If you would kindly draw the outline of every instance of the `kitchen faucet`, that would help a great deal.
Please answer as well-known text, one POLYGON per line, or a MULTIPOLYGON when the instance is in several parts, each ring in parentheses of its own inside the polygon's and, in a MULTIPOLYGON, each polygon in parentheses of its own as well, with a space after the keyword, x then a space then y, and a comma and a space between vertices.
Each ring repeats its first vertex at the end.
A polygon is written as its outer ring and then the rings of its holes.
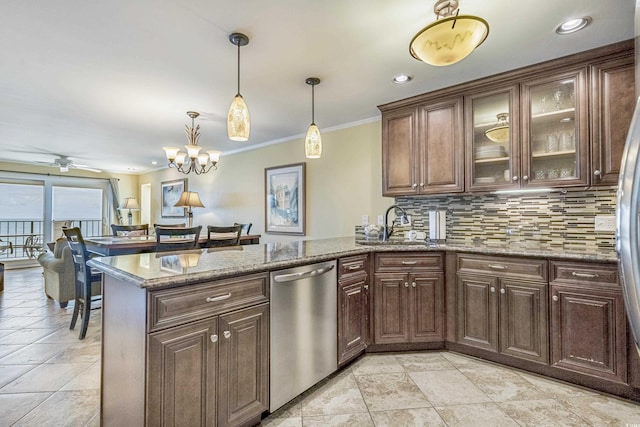
POLYGON ((383 241, 387 241, 391 236, 393 232, 394 224, 392 223, 390 228, 388 225, 388 218, 389 212, 393 209, 397 209, 401 211, 401 224, 404 222, 408 222, 407 214, 405 210, 401 207, 397 205, 392 205, 386 210, 385 217, 383 233, 382 238, 383 241))

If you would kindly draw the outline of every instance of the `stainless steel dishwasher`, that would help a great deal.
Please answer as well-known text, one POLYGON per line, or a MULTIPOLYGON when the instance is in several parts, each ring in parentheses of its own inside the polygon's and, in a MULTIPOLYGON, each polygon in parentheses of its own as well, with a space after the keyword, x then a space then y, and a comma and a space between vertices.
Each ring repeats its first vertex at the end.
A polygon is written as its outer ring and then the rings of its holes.
POLYGON ((270 412, 274 411, 333 372, 337 370, 337 283, 336 260, 332 261, 272 272, 270 278, 270 412))

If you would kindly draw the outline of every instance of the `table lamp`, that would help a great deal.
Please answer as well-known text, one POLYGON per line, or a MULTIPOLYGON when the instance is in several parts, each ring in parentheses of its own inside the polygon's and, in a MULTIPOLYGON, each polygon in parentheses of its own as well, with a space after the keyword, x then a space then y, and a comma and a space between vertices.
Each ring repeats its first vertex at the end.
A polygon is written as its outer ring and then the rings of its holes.
POLYGON ((181 195, 179 199, 174 206, 177 207, 186 207, 188 208, 187 212, 189 221, 189 227, 193 227, 193 218, 192 207, 204 207, 201 201, 197 192, 188 191, 184 191, 181 195))
POLYGON ((120 209, 128 209, 128 225, 132 225, 132 210, 140 210, 140 206, 136 198, 134 197, 127 197, 124 202, 120 209))

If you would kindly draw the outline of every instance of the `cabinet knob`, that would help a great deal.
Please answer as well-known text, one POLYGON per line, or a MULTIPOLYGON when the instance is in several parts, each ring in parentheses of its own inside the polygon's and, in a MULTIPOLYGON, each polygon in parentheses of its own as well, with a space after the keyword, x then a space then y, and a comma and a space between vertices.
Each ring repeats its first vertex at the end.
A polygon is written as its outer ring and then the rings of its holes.
POLYGON ((214 343, 218 341, 218 335, 214 334, 210 336, 210 341, 214 343))
POLYGON ((519 178, 518 177, 518 176, 513 176, 512 179, 512 181, 516 182, 516 180, 517 182, 519 178))
POLYGON ((405 288, 408 288, 409 286, 408 282, 405 282, 404 284, 405 288))
POLYGON ((425 184, 424 183, 420 183, 420 187, 423 188, 424 188, 425 184))
POLYGON ((505 294, 506 292, 507 291, 503 288, 501 288, 500 291, 501 294, 505 294))
POLYGON ((417 188, 417 184, 415 182, 412 186, 413 189, 416 189, 417 188))
POLYGON ((601 171, 599 170, 595 170, 594 173, 595 176, 599 176, 601 175, 601 171))
POLYGON ((228 331, 224 331, 223 334, 225 339, 226 339, 230 338, 231 334, 231 332, 227 330, 228 331))
POLYGON ((522 177, 523 182, 524 181, 528 181, 528 178, 530 178, 526 175, 522 177))
POLYGON ((553 295, 552 298, 553 301, 558 301, 559 299, 560 298, 556 295, 553 295))
POLYGON ((416 281, 412 282, 412 287, 415 288, 416 286, 416 282, 414 282, 416 281))
POLYGON ((491 286, 493 287, 490 287, 490 291, 493 293, 497 292, 496 291, 495 287, 491 286))
POLYGON ((369 289, 369 285, 364 285, 364 290, 368 290, 369 289))

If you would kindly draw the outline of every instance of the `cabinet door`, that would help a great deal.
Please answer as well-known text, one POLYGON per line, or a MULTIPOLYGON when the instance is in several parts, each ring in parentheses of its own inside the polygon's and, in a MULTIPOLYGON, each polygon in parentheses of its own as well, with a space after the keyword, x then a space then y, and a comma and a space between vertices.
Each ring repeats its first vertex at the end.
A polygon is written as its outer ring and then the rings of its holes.
POLYGON ((626 342, 625 317, 622 292, 574 287, 563 285, 552 285, 551 320, 552 342, 552 364, 558 367, 589 374, 616 381, 626 382, 626 342))
POLYGON ((592 146, 592 180, 593 184, 610 185, 616 185, 618 181, 618 176, 627 133, 635 106, 635 98, 634 94, 635 84, 633 55, 628 57, 592 66, 591 72, 592 80, 591 114, 592 132, 591 138, 592 146))
POLYGON ((216 391, 217 342, 217 317, 206 320, 187 324, 149 335, 148 342, 149 347, 147 401, 148 412, 147 425, 182 426, 216 426, 216 391))
POLYGON ((458 295, 457 308, 457 341, 463 344, 494 351, 498 351, 497 278, 479 275, 474 276, 459 274, 457 281, 457 291, 458 295))
POLYGON ((365 347, 365 329, 366 331, 365 298, 364 287, 367 283, 367 275, 364 273, 349 278, 349 280, 339 283, 338 290, 338 364, 342 365, 356 357, 364 351, 365 347))
POLYGON ((444 320, 443 307, 443 293, 444 281, 442 273, 418 274, 411 274, 409 278, 410 283, 409 304, 410 342, 444 341, 444 331, 443 324, 444 320))
POLYGON ((418 124, 416 107, 414 107, 383 114, 382 123, 382 177, 383 181, 382 192, 384 196, 410 195, 417 193, 417 171, 415 166, 417 162, 417 128, 418 124))
POLYGON ((462 129, 463 123, 462 107, 463 103, 461 97, 446 101, 428 104, 420 107, 420 129, 418 138, 419 144, 419 164, 417 168, 419 172, 419 179, 418 186, 420 194, 431 194, 460 192, 464 191, 464 150, 462 129))
POLYGON ((269 318, 268 305, 261 305, 220 316, 219 335, 219 371, 218 406, 218 426, 234 426, 244 424, 257 417, 268 408, 269 354, 268 342, 269 332, 269 318))
POLYGON ((403 273, 386 273, 382 274, 376 274, 375 278, 374 301, 374 343, 378 344, 393 343, 405 343, 409 341, 408 315, 408 275, 403 273))
POLYGON ((547 364, 549 359, 548 340, 548 325, 547 284, 506 279, 500 279, 500 352, 513 356, 547 364))
POLYGON ((519 164, 520 158, 518 87, 513 86, 506 88, 465 96, 466 166, 467 189, 473 191, 481 191, 499 188, 517 188, 519 184, 520 168, 519 164))
POLYGON ((574 71, 570 71, 523 83, 521 96, 523 113, 522 121, 523 129, 522 135, 521 186, 581 186, 589 184, 589 171, 588 155, 589 139, 587 73, 586 67, 574 71))

